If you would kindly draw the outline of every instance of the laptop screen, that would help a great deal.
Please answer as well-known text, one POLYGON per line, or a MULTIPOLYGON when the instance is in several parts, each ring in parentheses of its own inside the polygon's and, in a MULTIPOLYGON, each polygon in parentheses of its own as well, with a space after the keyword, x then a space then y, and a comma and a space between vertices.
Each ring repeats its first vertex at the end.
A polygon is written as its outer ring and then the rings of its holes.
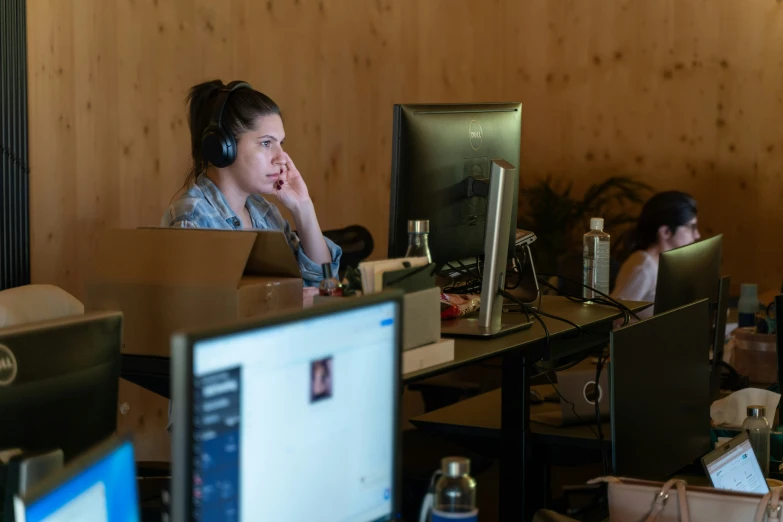
POLYGON ((365 522, 389 519, 392 515, 396 418, 396 381, 399 377, 396 327, 398 304, 389 301, 372 305, 254 329, 196 341, 193 346, 193 432, 194 520, 247 520, 365 522))
POLYGON ((15 514, 17 522, 69 522, 73 521, 86 522, 139 522, 139 517, 135 461, 132 443, 126 440, 110 452, 89 465, 85 468, 27 504, 17 498, 15 502, 15 514))
POLYGON ((725 454, 705 466, 715 488, 743 492, 766 494, 770 490, 760 467, 749 440, 745 439, 725 454))

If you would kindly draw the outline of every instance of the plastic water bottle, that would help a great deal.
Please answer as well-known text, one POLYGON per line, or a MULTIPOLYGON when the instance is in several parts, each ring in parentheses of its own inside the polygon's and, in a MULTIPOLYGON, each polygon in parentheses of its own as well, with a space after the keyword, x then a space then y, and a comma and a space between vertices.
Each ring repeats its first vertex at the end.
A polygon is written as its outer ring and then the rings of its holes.
POLYGON ((758 288, 756 284, 741 284, 741 295, 738 304, 738 327, 752 327, 756 325, 756 314, 759 310, 760 306, 758 295, 758 288))
POLYGON ((428 240, 429 230, 429 220, 408 220, 408 227, 409 239, 407 252, 405 257, 427 257, 428 263, 432 263, 432 257, 430 252, 428 240))
POLYGON ((583 282, 586 286, 583 290, 583 296, 587 299, 595 299, 602 296, 595 293, 591 288, 608 295, 609 289, 610 235, 603 231, 604 222, 603 218, 590 218, 590 231, 583 235, 583 282))
POLYGON ((770 444, 770 427, 765 415, 765 406, 761 405, 749 405, 747 408, 747 417, 743 423, 742 429, 748 431, 749 440, 759 462, 764 478, 769 476, 770 444))
POLYGON ((463 522, 478 522, 478 510, 476 506, 476 482, 470 475, 470 460, 463 457, 448 457, 441 460, 442 475, 435 485, 435 496, 431 516, 431 522, 452 522, 456 520, 463 522))

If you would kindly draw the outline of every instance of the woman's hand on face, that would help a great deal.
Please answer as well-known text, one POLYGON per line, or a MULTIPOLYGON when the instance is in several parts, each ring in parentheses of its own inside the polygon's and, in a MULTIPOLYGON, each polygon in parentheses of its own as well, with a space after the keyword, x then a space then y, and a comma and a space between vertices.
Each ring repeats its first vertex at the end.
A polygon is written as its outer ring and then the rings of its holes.
POLYGON ((311 203, 311 201, 307 187, 299 171, 288 154, 284 152, 286 160, 283 173, 280 179, 275 184, 275 189, 274 194, 278 199, 287 209, 293 213, 297 211, 302 205, 311 203))

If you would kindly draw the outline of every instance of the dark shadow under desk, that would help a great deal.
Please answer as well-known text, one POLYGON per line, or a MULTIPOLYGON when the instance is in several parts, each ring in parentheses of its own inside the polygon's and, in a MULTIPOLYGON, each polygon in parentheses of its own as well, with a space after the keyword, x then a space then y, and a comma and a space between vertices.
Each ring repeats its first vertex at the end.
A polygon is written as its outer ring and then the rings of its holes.
MULTIPOLYGON (((442 435, 484 441, 489 445, 501 439, 501 412, 502 390, 498 389, 432 412, 421 415, 410 420, 417 428, 442 435)), ((531 421, 530 430, 534 441, 543 445, 561 447, 571 447, 597 451, 599 447, 596 435, 589 427, 595 428, 595 423, 557 427, 531 421)), ((540 404, 530 404, 530 414, 560 411, 560 404, 545 402, 540 404)), ((605 446, 611 451, 611 429, 610 422, 606 421, 602 425, 605 446)), ((544 396, 555 391, 551 384, 531 386, 544 396)))
MULTIPOLYGON (((593 468, 600 470, 601 452, 596 434, 587 424, 558 427, 530 421, 530 451, 526 467, 530 477, 535 477, 538 487, 525 489, 525 503, 539 508, 551 506, 553 498, 551 483, 562 483, 563 477, 572 476, 573 471, 564 473, 564 469, 576 470, 578 466, 582 466, 580 473, 593 468), (551 474, 552 466, 559 466, 561 476, 551 474)), ((502 390, 499 389, 414 418, 409 421, 420 430, 452 439, 478 452, 499 458, 502 464, 504 456, 500 444, 502 438, 501 419, 502 390)), ((560 404, 545 402, 540 404, 531 404, 529 410, 532 415, 560 410, 560 404)), ((611 429, 609 421, 602 424, 605 452, 611 459, 611 429)), ((555 390, 550 384, 532 386, 544 397, 555 390)), ((595 431, 595 422, 591 426, 595 431)), ((576 485, 569 482, 563 484, 576 485)))

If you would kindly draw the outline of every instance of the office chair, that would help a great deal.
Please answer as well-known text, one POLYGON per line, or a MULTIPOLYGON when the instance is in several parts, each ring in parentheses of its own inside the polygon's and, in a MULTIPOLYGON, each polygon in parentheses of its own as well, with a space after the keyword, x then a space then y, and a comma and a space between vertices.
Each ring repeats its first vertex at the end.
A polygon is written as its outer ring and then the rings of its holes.
POLYGON ((323 231, 323 235, 342 248, 342 255, 339 268, 341 277, 344 274, 347 267, 355 267, 370 256, 374 248, 374 243, 371 233, 366 228, 359 225, 353 225, 340 229, 323 231))

